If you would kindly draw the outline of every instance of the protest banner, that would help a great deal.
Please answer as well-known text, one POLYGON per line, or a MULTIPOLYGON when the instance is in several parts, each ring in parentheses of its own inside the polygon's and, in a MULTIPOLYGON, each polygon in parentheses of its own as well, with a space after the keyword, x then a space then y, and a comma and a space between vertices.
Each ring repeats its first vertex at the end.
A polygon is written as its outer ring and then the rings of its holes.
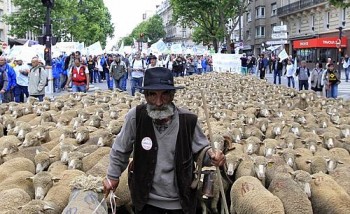
POLYGON ((241 73, 241 62, 240 58, 243 56, 240 54, 214 54, 212 55, 213 63, 213 67, 214 71, 220 72, 224 72, 241 73))

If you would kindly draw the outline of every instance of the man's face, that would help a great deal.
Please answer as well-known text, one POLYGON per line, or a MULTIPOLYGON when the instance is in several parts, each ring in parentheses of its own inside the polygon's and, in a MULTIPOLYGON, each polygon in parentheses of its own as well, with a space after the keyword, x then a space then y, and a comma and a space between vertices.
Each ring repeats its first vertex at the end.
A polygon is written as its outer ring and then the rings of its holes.
POLYGON ((22 65, 23 63, 23 61, 21 60, 17 60, 17 65, 22 65))
POLYGON ((306 63, 304 62, 301 63, 302 67, 306 67, 306 63))
POLYGON ((76 59, 75 60, 74 62, 76 67, 79 67, 80 65, 80 60, 76 59))
POLYGON ((333 71, 334 69, 334 65, 330 65, 329 68, 330 71, 333 71))
POLYGON ((135 57, 136 59, 140 59, 140 55, 141 56, 139 53, 135 55, 135 57))
POLYGON ((170 90, 148 90, 146 91, 145 92, 145 98, 147 102, 147 111, 149 115, 152 119, 165 119, 173 115, 174 114, 174 110, 172 105, 171 104, 173 100, 174 96, 174 92, 170 90))
POLYGON ((4 57, 0 57, 0 64, 1 66, 5 64, 6 63, 6 59, 4 57))
POLYGON ((31 62, 33 68, 34 67, 35 67, 39 65, 39 62, 38 58, 33 58, 31 62))
POLYGON ((150 61, 151 65, 155 66, 157 61, 157 60, 152 58, 150 61))

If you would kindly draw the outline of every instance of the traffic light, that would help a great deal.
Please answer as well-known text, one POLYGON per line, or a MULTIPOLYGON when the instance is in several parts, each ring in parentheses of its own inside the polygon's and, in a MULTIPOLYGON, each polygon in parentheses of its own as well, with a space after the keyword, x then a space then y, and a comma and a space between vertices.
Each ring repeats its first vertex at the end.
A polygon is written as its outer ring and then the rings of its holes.
POLYGON ((51 48, 46 47, 44 50, 44 59, 46 63, 46 64, 50 65, 51 63, 51 48))

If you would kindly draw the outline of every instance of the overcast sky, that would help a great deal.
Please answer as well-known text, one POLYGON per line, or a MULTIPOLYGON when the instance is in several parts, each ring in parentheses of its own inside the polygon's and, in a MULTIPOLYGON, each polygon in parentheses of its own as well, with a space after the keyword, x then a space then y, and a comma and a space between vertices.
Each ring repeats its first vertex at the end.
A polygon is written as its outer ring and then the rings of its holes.
POLYGON ((110 12, 112 16, 112 23, 114 23, 115 29, 115 37, 113 42, 118 38, 125 36, 131 32, 133 28, 137 26, 142 20, 142 14, 149 10, 155 10, 157 5, 159 5, 163 0, 104 0, 106 7, 108 7, 110 12))

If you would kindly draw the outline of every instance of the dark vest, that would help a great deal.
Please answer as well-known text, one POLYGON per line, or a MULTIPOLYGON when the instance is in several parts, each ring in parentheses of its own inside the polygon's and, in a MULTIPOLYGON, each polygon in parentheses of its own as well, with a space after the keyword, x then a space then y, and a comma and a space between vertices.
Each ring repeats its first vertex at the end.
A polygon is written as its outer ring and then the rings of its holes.
MULTIPOLYGON (((129 186, 133 203, 133 204, 137 210, 142 210, 144 206, 148 201, 151 189, 156 166, 158 143, 154 131, 152 119, 148 116, 145 105, 139 105, 136 109, 136 140, 134 144, 134 150, 133 163, 130 164, 129 169, 129 186), (146 136, 152 139, 152 146, 150 150, 143 149, 141 143, 146 136)), ((190 214, 194 214, 196 209, 196 190, 190 188, 194 175, 194 158, 192 152, 192 142, 195 129, 197 122, 197 116, 190 113, 179 113, 179 130, 176 143, 175 152, 175 177, 178 187, 178 192, 181 205, 184 213, 190 214)))

